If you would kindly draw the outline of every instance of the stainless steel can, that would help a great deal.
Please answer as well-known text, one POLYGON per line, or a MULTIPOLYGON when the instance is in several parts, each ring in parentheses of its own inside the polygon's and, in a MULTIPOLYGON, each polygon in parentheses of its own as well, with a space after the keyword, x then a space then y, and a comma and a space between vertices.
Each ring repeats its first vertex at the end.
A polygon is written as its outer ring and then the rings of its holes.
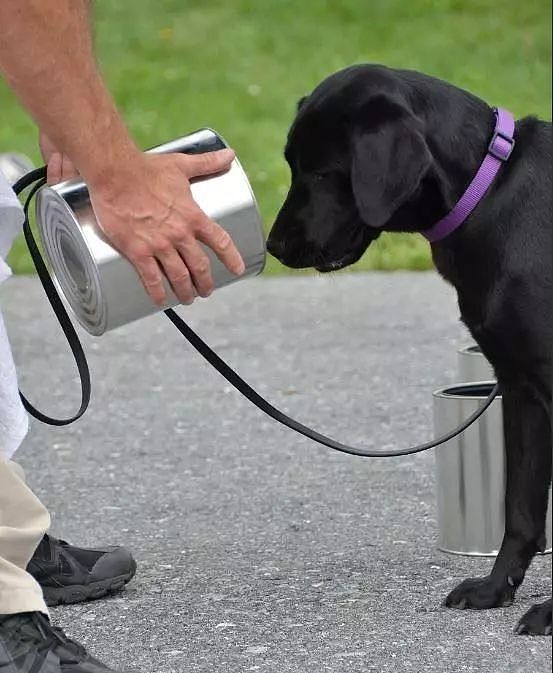
POLYGON ((495 379, 495 373, 492 366, 483 354, 479 346, 475 345, 469 345, 458 350, 458 362, 459 382, 482 381, 489 381, 495 379))
MULTIPOLYGON (((37 196, 37 222, 46 258, 57 288, 82 326, 92 335, 99 336, 110 330, 160 311, 146 293, 136 271, 129 261, 110 245, 105 237, 92 209, 86 184, 76 178, 51 187, 42 187, 37 196)), ((211 177, 193 180, 191 185, 192 195, 204 212, 228 231, 244 259, 246 270, 243 276, 237 277, 227 270, 211 250, 204 246, 210 259, 215 288, 220 288, 236 281, 261 273, 265 265, 266 253, 265 240, 260 213, 248 179, 238 159, 234 160, 228 172, 211 177)), ((204 129, 148 151, 159 153, 183 153, 196 154, 222 149, 229 145, 212 129, 204 129)), ((168 301, 164 308, 175 307, 179 302, 166 281, 168 301)))
MULTIPOLYGON (((502 403, 500 395, 482 417, 465 432, 442 446, 435 451, 439 533, 439 548, 444 552, 473 556, 496 556, 501 546, 504 532, 504 506, 506 479, 502 403)), ((466 419, 478 408, 489 394, 494 383, 489 381, 458 384, 434 392, 434 424, 436 436, 440 436, 466 419)), ((550 553, 552 544, 551 489, 546 527, 547 553, 550 553)))

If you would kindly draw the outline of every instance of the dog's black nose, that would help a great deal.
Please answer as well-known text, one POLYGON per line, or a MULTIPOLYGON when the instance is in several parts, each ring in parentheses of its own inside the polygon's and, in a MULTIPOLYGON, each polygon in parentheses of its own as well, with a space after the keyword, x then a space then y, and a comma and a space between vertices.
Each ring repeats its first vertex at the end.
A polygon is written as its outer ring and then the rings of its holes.
POLYGON ((284 254, 286 245, 284 240, 278 239, 269 235, 267 242, 267 248, 268 252, 276 258, 281 259, 284 254))

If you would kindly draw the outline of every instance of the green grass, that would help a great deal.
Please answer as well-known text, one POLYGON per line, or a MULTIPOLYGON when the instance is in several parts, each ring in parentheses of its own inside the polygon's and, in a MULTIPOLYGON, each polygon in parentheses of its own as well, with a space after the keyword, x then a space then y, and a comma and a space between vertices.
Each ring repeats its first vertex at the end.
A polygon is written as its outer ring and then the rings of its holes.
MULTIPOLYGON (((251 178, 268 228, 287 190, 289 176, 281 151, 297 100, 331 72, 355 62, 377 62, 424 71, 468 89, 495 104, 506 106, 519 116, 532 112, 549 119, 551 94, 551 8, 548 0, 305 0, 135 0, 131 2, 104 0, 96 3, 96 37, 99 57, 105 76, 134 135, 145 148, 206 125, 219 129, 238 151, 251 178)), ((357 266, 366 269, 428 268, 428 248, 418 236, 384 236, 357 266)), ((0 83, 0 150, 18 149, 39 160, 35 145, 36 132, 7 89, 0 83)), ((18 271, 30 270, 27 257, 20 242, 10 259, 18 271)), ((268 271, 279 272, 283 269, 271 260, 268 271)))

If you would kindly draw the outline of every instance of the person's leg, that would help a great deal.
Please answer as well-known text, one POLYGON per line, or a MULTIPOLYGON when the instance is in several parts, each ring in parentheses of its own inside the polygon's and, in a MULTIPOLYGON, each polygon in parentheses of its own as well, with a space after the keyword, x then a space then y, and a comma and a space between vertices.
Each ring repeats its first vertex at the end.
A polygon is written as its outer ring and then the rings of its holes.
MULTIPOLYGON (((26 581, 33 585, 40 584, 47 604, 51 606, 101 598, 121 590, 133 577, 136 571, 136 564, 131 554, 122 547, 108 546, 96 549, 85 549, 73 546, 46 534, 47 524, 40 535, 29 539, 34 545, 19 572, 25 575, 24 568, 29 572, 26 581)), ((0 311, 0 456, 5 462, 12 457, 27 433, 28 419, 19 397, 15 367, 4 323, 0 311)), ((12 481, 11 500, 17 508, 18 496, 26 495, 28 499, 35 498, 25 484, 23 472, 19 467, 17 483, 12 481)), ((8 506, 7 492, 0 494, 0 527, 2 523, 4 508, 8 506)), ((19 511, 22 517, 27 516, 24 508, 19 511)), ((13 475, 14 462, 10 471, 13 475)), ((0 479, 0 489, 4 490, 0 479)), ((42 507, 36 498, 37 506, 42 507)), ((3 565, 0 561, 0 574, 3 565)))
POLYGON ((0 673, 27 673, 31 671, 55 673, 116 673, 91 656, 80 646, 68 640, 63 633, 50 625, 47 609, 40 586, 26 570, 27 565, 50 523, 48 512, 25 483, 20 468, 1 456, 0 461, 0 673))
POLYGON ((15 367, 1 312, 0 313, 0 614, 36 611, 47 612, 41 589, 36 580, 25 570, 37 547, 50 525, 50 518, 47 511, 25 483, 22 470, 9 460, 25 436, 28 428, 27 416, 19 398, 15 367))
POLYGON ((27 430, 27 421, 19 399, 15 370, 9 344, 0 312, 0 673, 47 673, 114 673, 113 669, 106 666, 88 654, 84 648, 66 638, 62 631, 51 626, 41 586, 26 569, 43 543, 50 524, 50 518, 46 509, 27 486, 21 468, 8 460, 18 447, 27 430))
POLYGON ((26 485, 14 464, 0 457, 0 614, 4 615, 35 611, 48 613, 41 588, 34 578, 25 569, 50 524, 50 518, 46 509, 26 485))
MULTIPOLYGON (((48 536, 46 532, 50 524, 48 512, 26 484, 21 468, 9 461, 27 433, 28 421, 20 399, 14 362, 0 311, 0 673, 63 673, 116 673, 90 655, 83 647, 68 639, 61 630, 51 626, 42 588, 30 572, 31 567, 41 574, 42 580, 56 580, 55 574, 62 575, 64 571, 58 567, 54 568, 54 577, 49 572, 48 559, 42 559, 46 549, 56 551, 55 564, 61 565, 60 553, 64 554, 63 562, 73 562, 72 570, 80 573, 79 577, 89 580, 94 574, 79 562, 71 552, 76 550, 48 536)), ((17 228, 18 205, 3 186, 0 174, 0 255, 0 283, 11 274, 5 260, 17 228)), ((96 554, 95 572, 104 575, 114 553, 103 550, 96 554)), ((73 571, 69 581, 78 576, 73 571)))
MULTIPOLYGON (((41 585, 47 605, 52 606, 101 598, 121 590, 136 574, 136 564, 130 552, 121 546, 106 546, 92 549, 77 547, 46 534, 37 543, 36 550, 26 569, 41 585)), ((28 417, 20 401, 15 368, 8 339, 0 312, 0 455, 7 459, 11 458, 20 445, 28 430, 28 417)), ((9 213, 3 208, 4 217, 0 231, 0 283, 11 273, 3 260, 7 255, 18 229, 17 222, 20 214, 15 197, 9 213)), ((33 166, 29 159, 18 155, 0 153, 0 173, 4 173, 11 185, 33 166)))
POLYGON ((73 673, 115 673, 112 669, 87 654, 83 648, 67 639, 61 631, 55 629, 50 625, 47 609, 40 586, 26 570, 27 565, 50 523, 48 512, 25 483, 19 467, 1 457, 0 462, 0 673, 28 673, 32 671, 58 673, 65 671, 73 673))

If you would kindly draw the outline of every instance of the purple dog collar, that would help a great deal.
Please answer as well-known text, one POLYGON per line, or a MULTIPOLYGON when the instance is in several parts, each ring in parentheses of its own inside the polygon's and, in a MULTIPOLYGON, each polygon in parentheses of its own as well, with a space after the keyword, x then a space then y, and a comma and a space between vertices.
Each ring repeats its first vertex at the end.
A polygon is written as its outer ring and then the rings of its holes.
POLYGON ((515 143, 514 137, 515 123, 513 116, 507 110, 500 108, 493 108, 496 116, 496 124, 493 136, 489 144, 487 154, 476 175, 454 208, 442 219, 429 229, 421 232, 430 243, 440 241, 452 233, 463 224, 484 196, 491 185, 503 163, 508 160, 513 150, 515 143))

